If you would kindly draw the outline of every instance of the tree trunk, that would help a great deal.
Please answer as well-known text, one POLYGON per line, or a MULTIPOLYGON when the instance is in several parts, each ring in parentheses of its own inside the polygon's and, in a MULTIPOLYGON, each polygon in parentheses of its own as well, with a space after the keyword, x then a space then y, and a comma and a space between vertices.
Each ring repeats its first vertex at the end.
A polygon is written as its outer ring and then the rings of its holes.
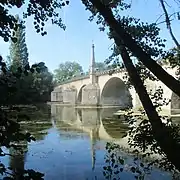
POLYGON ((166 130, 165 126, 162 122, 149 96, 145 87, 144 86, 142 81, 127 52, 126 48, 122 46, 119 42, 116 41, 116 43, 121 49, 121 56, 123 60, 125 66, 127 70, 131 80, 135 88, 135 89, 138 94, 144 108, 151 124, 154 137, 157 141, 158 145, 161 147, 162 151, 166 154, 169 161, 174 164, 175 167, 179 170, 180 170, 180 160, 179 162, 180 156, 180 144, 176 141, 173 138, 170 133, 166 130))
POLYGON ((105 20, 109 25, 112 30, 118 35, 121 40, 123 40, 124 45, 130 49, 135 55, 151 72, 168 87, 175 93, 179 96, 180 96, 180 81, 176 80, 174 77, 169 74, 159 65, 146 53, 143 51, 141 47, 136 44, 135 40, 132 39, 131 35, 125 32, 125 30, 120 26, 118 22, 114 17, 110 8, 107 7, 100 2, 100 0, 90 0, 90 1, 98 10, 105 20))
MULTIPOLYGON (((167 130, 163 124, 155 109, 149 96, 130 58, 124 46, 121 50, 121 55, 130 77, 142 103, 150 122, 152 126, 153 134, 159 145, 166 155, 170 162, 172 162, 179 171, 180 169, 180 144, 176 141, 175 141, 171 135, 167 130)), ((90 0, 95 7, 96 7, 110 27, 118 35, 118 39, 114 39, 116 43, 120 48, 122 44, 121 41, 122 40, 125 46, 129 48, 144 65, 159 79, 165 84, 173 91, 180 96, 180 82, 178 81, 170 75, 159 65, 147 54, 143 51, 141 47, 139 47, 129 34, 124 31, 114 17, 111 10, 103 5, 100 1, 96 0, 90 0)))

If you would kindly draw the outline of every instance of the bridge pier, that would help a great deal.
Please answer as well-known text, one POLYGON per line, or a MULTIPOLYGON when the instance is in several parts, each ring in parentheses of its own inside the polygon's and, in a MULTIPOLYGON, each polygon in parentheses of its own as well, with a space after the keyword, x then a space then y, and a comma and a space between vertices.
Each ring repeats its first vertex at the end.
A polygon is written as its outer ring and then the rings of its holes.
POLYGON ((66 88, 63 92, 63 102, 64 104, 68 104, 75 105, 77 101, 77 92, 76 88, 72 87, 72 88, 67 87, 69 88, 66 88))
POLYGON ((63 103, 63 93, 62 88, 58 87, 54 89, 55 90, 51 92, 51 102, 59 102, 63 103))
POLYGON ((82 89, 82 100, 81 104, 84 105, 90 105, 95 106, 93 105, 97 106, 99 105, 100 89, 98 84, 96 83, 94 84, 89 84, 82 89))

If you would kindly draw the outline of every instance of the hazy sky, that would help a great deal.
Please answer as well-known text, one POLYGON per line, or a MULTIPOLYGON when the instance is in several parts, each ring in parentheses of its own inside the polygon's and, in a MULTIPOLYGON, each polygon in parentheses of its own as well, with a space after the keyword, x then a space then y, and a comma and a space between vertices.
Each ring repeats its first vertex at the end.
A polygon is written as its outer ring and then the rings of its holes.
MULTIPOLYGON (((47 24, 48 35, 43 37, 39 34, 36 33, 33 27, 33 23, 31 18, 28 19, 26 23, 26 40, 28 47, 29 55, 29 59, 30 63, 44 61, 50 70, 51 72, 58 67, 59 63, 67 61, 76 61, 81 64, 84 70, 87 70, 89 66, 91 49, 92 40, 94 41, 95 47, 95 53, 96 61, 104 61, 111 53, 109 46, 113 43, 107 37, 106 32, 99 32, 98 25, 94 22, 89 22, 88 18, 90 14, 84 7, 80 0, 71 0, 70 5, 65 8, 62 13, 63 19, 67 27, 65 31, 64 31, 58 27, 47 24)), ((126 14, 133 15, 138 18, 141 18, 142 21, 155 22, 162 13, 158 0, 132 0, 132 7, 126 14)), ((0 39, 0 54, 6 57, 9 53, 9 43, 4 43, 2 39, 0 39)), ((170 38, 167 30, 165 25, 161 25, 162 32, 161 33, 162 37, 168 39, 167 49, 174 45, 170 38)), ((175 34, 180 41, 180 34, 178 32, 180 21, 173 21, 173 30, 175 34)), ((175 11, 175 9, 169 8, 170 11, 175 11)), ((174 3, 174 0, 170 0, 171 1, 174 3)), ((163 17, 162 19, 159 21, 163 21, 163 17)), ((19 11, 14 11, 17 13, 19 11)))

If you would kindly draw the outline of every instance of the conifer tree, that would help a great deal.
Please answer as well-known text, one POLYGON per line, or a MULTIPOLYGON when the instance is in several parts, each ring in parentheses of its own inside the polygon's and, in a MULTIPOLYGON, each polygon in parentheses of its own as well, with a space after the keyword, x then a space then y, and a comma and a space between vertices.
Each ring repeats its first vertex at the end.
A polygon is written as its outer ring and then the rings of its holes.
POLYGON ((11 41, 10 48, 10 57, 12 64, 12 68, 15 69, 13 68, 23 67, 28 64, 28 51, 25 39, 25 26, 23 22, 24 21, 21 21, 18 15, 16 17, 17 21, 20 26, 18 26, 17 31, 16 29, 15 34, 16 42, 11 41))

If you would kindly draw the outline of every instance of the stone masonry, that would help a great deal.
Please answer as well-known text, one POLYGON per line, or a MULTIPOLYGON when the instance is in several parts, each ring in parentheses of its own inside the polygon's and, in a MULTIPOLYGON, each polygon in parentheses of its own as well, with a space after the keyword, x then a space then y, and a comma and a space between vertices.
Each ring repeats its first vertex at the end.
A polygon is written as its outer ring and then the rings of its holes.
MULTIPOLYGON (((51 96, 51 102, 63 104, 83 106, 117 106, 122 108, 126 108, 130 107, 136 109, 140 108, 142 106, 138 96, 134 88, 128 89, 125 84, 123 80, 126 75, 127 77, 127 71, 124 69, 117 68, 113 74, 109 74, 109 70, 103 72, 99 72, 95 71, 95 65, 94 44, 92 47, 92 55, 89 75, 78 77, 74 77, 74 79, 68 80, 57 87, 52 91, 51 96)), ((180 112, 179 110, 180 106, 180 102, 179 97, 173 94, 171 90, 165 85, 160 81, 156 81, 146 80, 145 83, 147 90, 155 92, 157 88, 161 87, 164 93, 163 97, 172 101, 168 104, 163 106, 163 110, 170 115, 171 111, 173 112, 180 112)), ((164 65, 163 68, 170 74, 175 77, 176 69, 172 69, 169 65, 164 65)))

